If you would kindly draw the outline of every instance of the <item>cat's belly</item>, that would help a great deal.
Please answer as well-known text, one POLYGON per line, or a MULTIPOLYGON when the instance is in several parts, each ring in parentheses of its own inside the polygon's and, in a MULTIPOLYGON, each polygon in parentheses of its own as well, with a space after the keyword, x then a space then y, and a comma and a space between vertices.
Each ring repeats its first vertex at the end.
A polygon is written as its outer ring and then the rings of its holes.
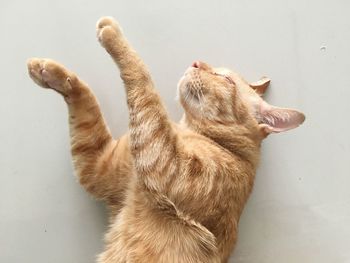
POLYGON ((146 197, 138 194, 129 193, 125 206, 117 216, 109 231, 106 235, 107 249, 101 256, 101 258, 109 257, 116 260, 110 262, 158 262, 162 263, 183 262, 220 262, 218 255, 217 246, 214 235, 203 226, 184 216, 173 211, 167 211, 162 208, 156 207, 150 204, 148 200, 142 199, 146 197))

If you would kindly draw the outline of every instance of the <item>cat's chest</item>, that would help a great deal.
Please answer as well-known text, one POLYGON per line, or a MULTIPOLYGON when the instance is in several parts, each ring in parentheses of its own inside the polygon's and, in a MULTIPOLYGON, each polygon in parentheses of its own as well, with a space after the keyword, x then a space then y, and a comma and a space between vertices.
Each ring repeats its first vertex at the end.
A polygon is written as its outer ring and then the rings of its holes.
POLYGON ((179 165, 179 171, 168 187, 169 191, 168 194, 171 200, 183 211, 197 218, 204 218, 208 217, 215 218, 219 218, 226 213, 238 213, 245 202, 253 185, 254 173, 250 166, 236 158, 227 152, 214 144, 209 144, 204 141, 200 142, 193 141, 187 143, 187 151, 179 165))

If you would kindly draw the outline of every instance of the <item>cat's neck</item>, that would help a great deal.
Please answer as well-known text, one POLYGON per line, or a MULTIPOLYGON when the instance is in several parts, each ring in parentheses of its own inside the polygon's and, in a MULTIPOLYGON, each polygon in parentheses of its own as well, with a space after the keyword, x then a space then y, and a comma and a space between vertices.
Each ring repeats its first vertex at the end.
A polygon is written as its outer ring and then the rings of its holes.
POLYGON ((258 162, 261 142, 263 138, 259 133, 258 129, 253 125, 249 123, 229 125, 214 123, 204 120, 198 120, 194 118, 188 117, 185 113, 179 123, 180 127, 187 129, 202 135, 212 140, 233 154, 252 164, 255 168, 258 162))

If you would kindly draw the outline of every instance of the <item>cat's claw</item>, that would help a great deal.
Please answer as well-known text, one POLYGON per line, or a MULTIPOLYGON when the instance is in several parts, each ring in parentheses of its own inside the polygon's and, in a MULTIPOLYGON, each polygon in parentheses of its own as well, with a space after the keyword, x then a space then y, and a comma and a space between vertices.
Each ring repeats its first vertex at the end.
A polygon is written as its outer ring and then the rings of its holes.
POLYGON ((111 17, 103 17, 98 20, 96 27, 98 39, 102 46, 106 48, 107 50, 111 48, 115 42, 115 39, 121 36, 122 36, 122 31, 120 27, 116 21, 111 17))
POLYGON ((39 85, 44 88, 50 88, 60 93, 64 96, 67 97, 69 93, 72 89, 71 81, 74 76, 69 72, 61 65, 49 59, 32 58, 28 60, 27 65, 29 74, 33 81, 39 85))

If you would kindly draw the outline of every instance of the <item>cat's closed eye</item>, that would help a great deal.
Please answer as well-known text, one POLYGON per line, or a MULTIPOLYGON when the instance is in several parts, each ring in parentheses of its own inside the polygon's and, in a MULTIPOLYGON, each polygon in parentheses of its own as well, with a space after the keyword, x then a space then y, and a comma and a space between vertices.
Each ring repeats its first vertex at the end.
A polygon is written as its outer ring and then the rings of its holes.
POLYGON ((229 84, 234 85, 235 85, 235 83, 232 78, 226 75, 215 72, 214 71, 214 75, 219 76, 223 78, 225 78, 225 79, 229 84))

